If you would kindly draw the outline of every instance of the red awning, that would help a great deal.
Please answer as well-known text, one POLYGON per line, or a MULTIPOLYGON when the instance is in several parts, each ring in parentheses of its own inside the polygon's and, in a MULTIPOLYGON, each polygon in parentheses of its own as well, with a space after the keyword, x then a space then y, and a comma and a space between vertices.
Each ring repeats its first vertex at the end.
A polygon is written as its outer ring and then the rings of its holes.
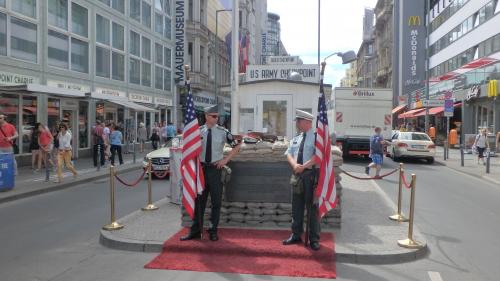
POLYGON ((392 110, 392 114, 395 114, 400 112, 407 107, 405 106, 407 105, 400 105, 396 107, 392 110))
MULTIPOLYGON (((429 109, 429 115, 438 115, 444 112, 444 107, 434 107, 429 109)), ((414 117, 425 116, 426 112, 424 109, 423 111, 418 113, 414 115, 414 117)), ((454 108, 459 107, 463 104, 461 103, 456 103, 455 105, 454 103, 454 108)))
POLYGON ((415 116, 415 114, 420 113, 420 112, 425 110, 425 108, 418 108, 420 109, 416 109, 408 111, 404 113, 398 115, 399 120, 400 119, 407 118, 414 118, 415 116))

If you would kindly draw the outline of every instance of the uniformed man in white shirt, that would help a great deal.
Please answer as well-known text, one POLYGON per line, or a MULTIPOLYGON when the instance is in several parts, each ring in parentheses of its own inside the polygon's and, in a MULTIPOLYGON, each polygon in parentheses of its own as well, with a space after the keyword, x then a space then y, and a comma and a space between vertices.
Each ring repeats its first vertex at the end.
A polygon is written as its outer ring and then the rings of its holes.
POLYGON ((211 208, 210 228, 208 229, 210 241, 218 241, 217 229, 219 221, 222 197, 223 186, 221 180, 221 170, 239 150, 240 144, 235 140, 233 136, 228 130, 221 126, 216 125, 219 117, 218 110, 218 105, 205 108, 205 124, 200 127, 202 142, 202 151, 200 158, 202 164, 205 180, 205 188, 200 198, 196 202, 195 211, 195 215, 191 229, 188 235, 181 237, 181 241, 200 238, 203 224, 203 220, 208 194, 210 193, 212 207, 211 208), (234 149, 224 158, 223 149, 226 143, 234 149))
POLYGON ((292 181, 292 233, 290 237, 283 241, 283 245, 302 243, 301 236, 303 232, 304 210, 307 204, 311 204, 308 225, 309 223, 309 237, 310 245, 313 250, 319 250, 320 228, 317 213, 318 215, 317 205, 311 203, 313 202, 315 173, 314 169, 316 164, 314 155, 315 153, 315 131, 312 125, 313 115, 305 111, 300 110, 296 110, 296 126, 300 134, 296 136, 290 141, 289 146, 285 154, 290 165, 293 171, 292 181))

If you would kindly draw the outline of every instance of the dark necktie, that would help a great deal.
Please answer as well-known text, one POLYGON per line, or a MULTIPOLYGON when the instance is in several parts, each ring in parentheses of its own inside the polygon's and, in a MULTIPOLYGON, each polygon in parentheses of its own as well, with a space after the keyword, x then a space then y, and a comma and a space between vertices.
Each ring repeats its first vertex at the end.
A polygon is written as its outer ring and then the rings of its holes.
POLYGON ((306 138, 306 134, 304 131, 303 136, 303 137, 300 144, 298 153, 297 162, 299 164, 303 164, 303 154, 304 146, 306 138))
POLYGON ((205 161, 205 163, 211 163, 212 155, 211 156, 212 152, 212 132, 210 128, 209 127, 208 131, 206 143, 205 161))

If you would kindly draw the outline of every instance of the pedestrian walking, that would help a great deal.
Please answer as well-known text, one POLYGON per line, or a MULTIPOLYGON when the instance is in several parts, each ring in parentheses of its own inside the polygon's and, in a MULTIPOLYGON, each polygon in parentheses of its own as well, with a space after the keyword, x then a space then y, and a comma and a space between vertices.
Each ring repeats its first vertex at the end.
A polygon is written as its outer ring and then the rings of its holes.
POLYGON ((67 131, 68 129, 67 124, 61 123, 59 129, 60 131, 58 135, 59 145, 58 161, 57 178, 55 181, 57 183, 61 183, 63 179, 62 174, 62 167, 64 163, 65 167, 73 173, 74 178, 76 178, 78 174, 71 161, 72 155, 72 150, 71 141, 72 137, 71 133, 67 131))
POLYGON ((37 172, 41 169, 42 155, 39 144, 39 136, 40 132, 39 129, 40 123, 35 123, 34 127, 32 129, 29 147, 30 153, 31 151, 32 161, 31 159, 32 169, 36 172, 37 172))
POLYGON ((154 150, 158 149, 158 145, 160 141, 160 127, 157 125, 159 124, 155 122, 152 129, 151 138, 152 146, 154 150))
POLYGON ((110 142, 111 126, 113 125, 109 122, 107 123, 106 123, 103 129, 104 150, 105 161, 109 160, 111 155, 110 149, 111 145, 110 142))
POLYGON ((481 159, 483 165, 487 164, 486 163, 484 159, 484 155, 486 148, 489 148, 489 144, 487 138, 487 130, 483 128, 475 138, 475 141, 473 145, 476 149, 478 154, 477 164, 479 164, 481 159))
POLYGON ((92 129, 92 133, 93 155, 93 159, 94 167, 97 167, 98 161, 97 156, 98 158, 98 152, 99 150, 100 158, 100 162, 101 166, 104 166, 105 162, 104 148, 105 144, 103 136, 104 132, 104 128, 100 120, 96 120, 96 124, 95 125, 92 129))
POLYGON ((138 137, 140 145, 140 152, 143 153, 144 151, 145 142, 149 139, 148 138, 147 130, 143 122, 140 122, 138 130, 138 137))
POLYGON ((176 128, 173 123, 169 122, 167 126, 167 142, 172 140, 176 135, 176 128))
POLYGON ((292 139, 285 154, 290 165, 293 171, 290 182, 292 186, 292 225, 291 227, 292 233, 288 239, 282 241, 283 245, 302 243, 301 236, 304 231, 303 227, 304 223, 304 208, 308 208, 309 237, 311 249, 315 250, 319 250, 320 246, 319 242, 320 238, 320 227, 318 217, 318 205, 312 204, 314 193, 314 183, 317 172, 315 169, 315 159, 314 155, 315 151, 315 131, 312 125, 313 115, 308 112, 300 110, 296 110, 295 120, 297 129, 301 133, 292 139))
POLYGON ((41 157, 46 169, 48 169, 48 164, 50 163, 54 168, 54 164, 51 158, 51 154, 53 147, 53 137, 51 132, 50 131, 47 127, 40 123, 38 129, 40 133, 39 136, 39 144, 41 153, 41 157))
POLYGON ((160 130, 160 134, 161 140, 164 145, 167 145, 167 126, 166 122, 163 122, 161 127, 160 130))
POLYGON ((122 133, 117 125, 115 125, 112 129, 111 136, 110 134, 111 154, 111 165, 115 166, 115 154, 119 155, 118 156, 119 161, 120 165, 123 165, 122 149, 122 145, 123 137, 122 133))
POLYGON ((208 196, 210 193, 212 208, 211 206, 210 228, 208 229, 210 241, 218 241, 217 229, 219 221, 222 199, 223 186, 221 180, 222 169, 239 150, 240 146, 229 131, 223 127, 216 124, 219 117, 217 106, 205 108, 205 117, 206 121, 204 125, 200 127, 200 131, 202 140, 202 152, 200 156, 205 182, 205 188, 196 203, 195 208, 195 216, 189 234, 180 238, 181 241, 196 239, 200 238, 203 225, 203 219, 208 196), (223 149, 226 142, 234 149, 224 158, 223 149))
MULTIPOLYGON (((15 154, 17 145, 15 140, 19 137, 15 126, 7 122, 6 115, 0 114, 0 153, 10 153, 15 154)), ((17 175, 17 162, 14 156, 14 175, 17 175)))
POLYGON ((376 167, 376 177, 380 177, 380 173, 382 164, 383 164, 384 144, 388 144, 387 143, 381 134, 381 130, 380 126, 375 128, 375 133, 370 139, 370 152, 369 156, 372 160, 372 162, 366 167, 365 168, 365 172, 368 176, 370 173, 370 168, 376 167))

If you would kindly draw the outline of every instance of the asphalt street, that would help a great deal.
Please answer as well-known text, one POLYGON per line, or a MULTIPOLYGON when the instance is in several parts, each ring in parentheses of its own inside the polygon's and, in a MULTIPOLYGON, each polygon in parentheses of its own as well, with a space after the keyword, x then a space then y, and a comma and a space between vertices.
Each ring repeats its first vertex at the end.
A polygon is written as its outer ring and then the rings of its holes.
MULTIPOLYGON (((0 206, 0 281, 34 281, 133 280, 306 280, 284 277, 157 270, 142 269, 156 254, 112 250, 99 245, 99 229, 109 221, 109 199, 107 181, 101 180, 59 191, 2 204, 0 206)), ((371 281, 394 280, 429 280, 433 281, 464 280, 497 280, 500 273, 498 258, 500 243, 497 238, 500 228, 498 221, 500 214, 500 187, 438 165, 428 165, 423 162, 413 161, 405 163, 407 174, 417 173, 417 194, 415 223, 426 237, 430 255, 414 262, 386 265, 337 264, 337 280, 366 280, 371 281)), ((125 189, 118 183, 117 217, 123 217, 146 204, 146 180, 136 189, 125 189)), ((397 197, 397 175, 376 182, 394 203, 397 197)), ((165 180, 154 180, 153 185, 153 199, 158 200, 165 196, 169 183, 165 180)), ((367 161, 357 160, 348 160, 343 167, 346 171, 363 172, 367 161)), ((384 165, 384 172, 399 165, 386 158, 384 165)), ((403 212, 408 213, 409 192, 405 190, 403 212)), ((138 176, 138 172, 131 172, 124 177, 130 181, 138 176)), ((171 212, 178 212, 178 206, 170 205, 171 212)))

